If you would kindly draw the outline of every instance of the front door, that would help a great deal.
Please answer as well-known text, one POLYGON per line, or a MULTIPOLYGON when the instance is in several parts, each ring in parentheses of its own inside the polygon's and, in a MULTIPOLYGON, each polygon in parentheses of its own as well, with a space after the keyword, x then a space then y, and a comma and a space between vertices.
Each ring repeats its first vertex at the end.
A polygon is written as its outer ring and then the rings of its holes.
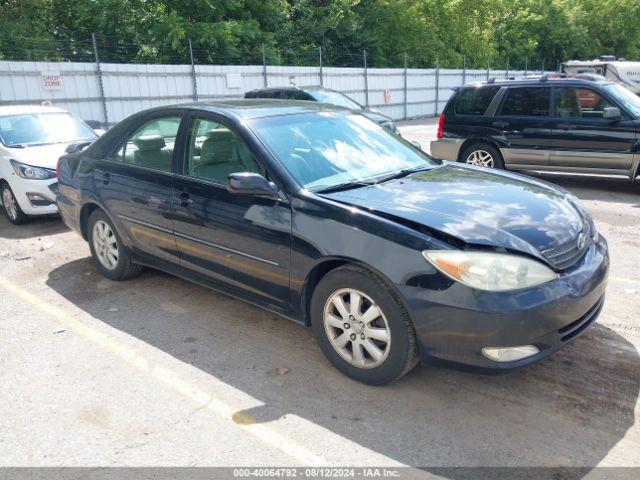
POLYGON ((181 115, 171 114, 148 119, 125 139, 121 148, 114 153, 111 158, 98 161, 93 171, 94 179, 100 202, 105 206, 121 235, 127 238, 129 246, 139 254, 146 254, 178 264, 177 248, 173 236, 173 161, 176 142, 182 118, 181 115))
POLYGON ((537 165, 548 166, 549 152, 551 145, 551 124, 550 120, 551 94, 551 87, 520 87, 508 88, 492 122, 493 127, 499 130, 508 143, 501 150, 506 166, 537 165))
POLYGON ((175 235, 180 255, 181 265, 250 299, 286 310, 289 304, 289 276, 291 229, 291 209, 288 200, 229 193, 226 189, 228 174, 239 172, 255 172, 265 175, 265 170, 247 145, 233 129, 212 118, 191 117, 189 124, 181 175, 175 177, 175 235))
POLYGON ((624 118, 604 119, 604 109, 608 107, 618 107, 596 90, 582 87, 556 87, 554 91, 554 122, 552 134, 552 147, 550 155, 550 165, 558 167, 566 167, 584 169, 603 169, 613 171, 630 171, 633 160, 633 151, 636 140, 635 128, 632 121, 624 118))

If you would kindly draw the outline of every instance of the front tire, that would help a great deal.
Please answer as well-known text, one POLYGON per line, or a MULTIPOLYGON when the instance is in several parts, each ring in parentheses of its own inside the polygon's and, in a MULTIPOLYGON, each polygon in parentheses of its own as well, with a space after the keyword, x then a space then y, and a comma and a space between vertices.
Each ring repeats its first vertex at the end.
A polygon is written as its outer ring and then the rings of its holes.
POLYGON ((389 287, 380 279, 369 271, 357 266, 344 266, 329 272, 316 286, 311 301, 311 322, 314 335, 322 351, 335 367, 351 378, 370 385, 382 385, 398 380, 412 369, 418 362, 415 331, 406 311, 389 287))
POLYGON ((482 167, 504 169, 504 163, 503 158, 498 149, 490 144, 482 142, 477 142, 466 148, 462 154, 461 161, 468 164, 482 167))
POLYGON ((88 240, 92 256, 96 265, 103 275, 108 278, 115 281, 125 280, 139 275, 142 269, 142 266, 133 262, 129 254, 123 246, 115 228, 106 214, 101 210, 95 210, 90 216, 88 222, 88 240))
POLYGON ((0 187, 3 207, 6 215, 10 222, 16 225, 20 225, 26 223, 28 220, 28 216, 23 212, 18 203, 13 192, 7 183, 0 183, 0 187))

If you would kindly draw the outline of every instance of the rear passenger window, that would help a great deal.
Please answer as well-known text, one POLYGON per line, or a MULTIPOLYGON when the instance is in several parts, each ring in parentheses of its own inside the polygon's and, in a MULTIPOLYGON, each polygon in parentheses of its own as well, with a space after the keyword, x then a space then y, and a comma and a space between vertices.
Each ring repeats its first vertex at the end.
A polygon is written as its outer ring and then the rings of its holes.
POLYGON ((499 115, 518 116, 533 116, 537 117, 544 116, 549 116, 550 96, 550 88, 537 88, 511 88, 507 90, 506 97, 499 115))
POLYGON ((493 98, 499 89, 498 87, 486 87, 484 88, 470 88, 464 89, 458 94, 454 109, 456 114, 461 115, 484 115, 493 98))
POLYGON ((172 157, 175 143, 182 117, 176 116, 155 119, 145 124, 129 137, 121 149, 118 154, 118 160, 131 164, 153 169, 170 172, 172 168, 172 157))
POLYGON ((247 146, 238 135, 227 127, 212 120, 194 118, 189 126, 188 156, 185 174, 198 178, 225 184, 229 174, 243 172, 264 173, 247 146))

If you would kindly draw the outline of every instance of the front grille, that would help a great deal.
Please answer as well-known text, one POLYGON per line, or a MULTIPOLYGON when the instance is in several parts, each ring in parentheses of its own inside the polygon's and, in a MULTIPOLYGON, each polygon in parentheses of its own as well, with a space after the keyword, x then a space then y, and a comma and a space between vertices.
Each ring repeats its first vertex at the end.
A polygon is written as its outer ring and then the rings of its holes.
POLYGON ((580 260, 592 242, 592 233, 588 222, 583 229, 574 239, 559 246, 548 249, 541 252, 542 254, 556 270, 563 270, 570 267, 580 260))
POLYGON ((604 303, 604 295, 598 301, 589 311, 577 320, 559 329, 558 332, 562 336, 560 341, 565 342, 570 341, 581 333, 598 317, 604 303))
POLYGON ((56 182, 49 185, 49 189, 55 194, 59 193, 58 192, 58 182, 56 182))

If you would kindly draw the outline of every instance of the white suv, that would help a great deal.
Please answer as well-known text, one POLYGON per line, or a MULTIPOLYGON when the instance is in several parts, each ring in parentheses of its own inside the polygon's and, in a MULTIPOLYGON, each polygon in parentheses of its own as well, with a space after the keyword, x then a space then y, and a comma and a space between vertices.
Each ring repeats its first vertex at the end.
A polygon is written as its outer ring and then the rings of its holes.
POLYGON ((30 215, 57 214, 56 198, 57 186, 56 167, 59 157, 63 155, 68 145, 72 143, 94 140, 97 136, 91 128, 73 114, 59 108, 44 106, 2 106, 0 110, 0 198, 6 214, 10 221, 15 224, 24 223, 30 215))

